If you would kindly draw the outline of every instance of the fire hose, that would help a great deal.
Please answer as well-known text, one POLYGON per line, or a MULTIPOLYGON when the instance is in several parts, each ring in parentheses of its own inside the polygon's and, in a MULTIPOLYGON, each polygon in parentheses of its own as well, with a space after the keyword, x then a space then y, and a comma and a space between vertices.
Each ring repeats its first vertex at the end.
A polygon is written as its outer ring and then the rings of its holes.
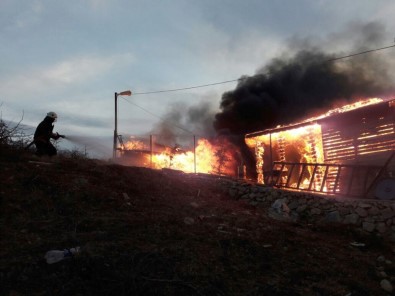
MULTIPOLYGON (((34 143, 35 145, 35 140, 34 140, 28 144, 25 148, 25 150, 29 149, 34 143)), ((57 135, 56 140, 60 138, 67 138, 65 137, 67 136, 63 135, 57 133, 57 135)))

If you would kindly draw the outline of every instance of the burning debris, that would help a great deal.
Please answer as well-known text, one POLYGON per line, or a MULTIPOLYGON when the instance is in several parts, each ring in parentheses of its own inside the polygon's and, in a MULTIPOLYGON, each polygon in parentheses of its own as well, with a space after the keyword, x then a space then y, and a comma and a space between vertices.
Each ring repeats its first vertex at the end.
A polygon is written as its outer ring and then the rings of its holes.
POLYGON ((124 158, 129 158, 128 163, 139 166, 150 167, 156 169, 168 168, 189 173, 205 173, 221 175, 235 176, 238 164, 235 160, 238 160, 236 147, 224 137, 219 137, 212 140, 202 138, 198 140, 196 146, 191 149, 184 149, 178 144, 172 147, 158 144, 151 138, 150 145, 135 139, 128 141, 122 145, 121 152, 124 158))
POLYGON ((165 168, 169 169, 178 170, 189 173, 204 173, 220 175, 236 176, 239 170, 240 158, 237 147, 233 144, 224 136, 214 136, 213 127, 208 125, 212 123, 213 113, 213 108, 209 102, 200 102, 199 105, 188 107, 184 104, 178 103, 171 105, 169 111, 163 116, 161 121, 156 124, 151 132, 150 140, 138 138, 132 138, 124 142, 122 138, 118 139, 121 144, 120 152, 124 162, 129 165, 148 167, 156 169, 161 169, 165 168), (198 138, 195 134, 201 135, 198 138))

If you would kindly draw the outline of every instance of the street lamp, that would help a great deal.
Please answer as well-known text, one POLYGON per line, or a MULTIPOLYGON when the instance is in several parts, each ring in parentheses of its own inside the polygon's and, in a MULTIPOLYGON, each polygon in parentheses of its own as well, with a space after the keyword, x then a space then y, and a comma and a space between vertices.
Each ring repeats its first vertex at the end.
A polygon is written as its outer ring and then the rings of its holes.
POLYGON ((115 92, 114 99, 115 97, 115 127, 114 131, 113 148, 113 158, 116 158, 117 142, 117 136, 118 138, 117 129, 117 99, 118 95, 131 96, 132 92, 129 90, 125 91, 123 91, 119 93, 115 92))

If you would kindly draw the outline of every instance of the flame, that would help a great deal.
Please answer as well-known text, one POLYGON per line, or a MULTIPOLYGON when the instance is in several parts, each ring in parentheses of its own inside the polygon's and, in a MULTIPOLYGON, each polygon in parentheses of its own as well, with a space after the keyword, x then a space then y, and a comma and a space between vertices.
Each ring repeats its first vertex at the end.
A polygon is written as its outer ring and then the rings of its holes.
POLYGON ((310 118, 304 121, 311 121, 328 117, 333 115, 350 111, 363 107, 370 105, 376 104, 384 101, 380 98, 370 98, 368 99, 362 100, 349 104, 336 108, 332 109, 325 113, 315 117, 310 118))
MULTIPOLYGON (((276 158, 271 161, 276 161, 302 163, 322 163, 324 160, 323 144, 321 138, 321 126, 317 123, 293 129, 263 135, 255 137, 256 147, 268 147, 272 143, 273 150, 277 151, 276 158)), ((301 181, 300 188, 308 187, 309 183, 309 176, 311 176, 313 171, 313 167, 307 167, 304 179, 301 181)), ((270 149, 261 148, 260 152, 256 151, 257 162, 261 168, 264 164, 263 155, 262 155, 265 150, 269 151, 270 149)), ((258 183, 263 183, 263 170, 259 169, 257 164, 258 183)), ((314 182, 319 184, 320 178, 320 174, 321 168, 320 170, 314 174, 316 175, 314 182)), ((291 187, 296 187, 298 180, 292 180, 290 184, 291 187)))
POLYGON ((203 138, 199 139, 195 149, 196 153, 196 163, 195 160, 195 155, 193 151, 186 151, 177 146, 173 148, 168 147, 164 147, 161 152, 153 152, 152 155, 142 141, 129 141, 124 144, 124 148, 132 151, 141 150, 146 150, 141 165, 146 166, 150 166, 155 169, 169 168, 171 169, 180 170, 187 173, 191 173, 195 172, 195 163, 196 165, 196 173, 204 173, 235 176, 236 166, 237 166, 234 154, 236 150, 235 146, 223 138, 221 138, 211 141, 203 138))
POLYGON ((144 142, 137 140, 130 140, 124 144, 123 149, 128 150, 142 150, 147 148, 144 143, 144 142))
MULTIPOLYGON (((286 170, 282 173, 288 173, 287 168, 296 169, 298 178, 292 178, 293 175, 279 176, 277 180, 289 187, 304 189, 311 189, 319 191, 326 192, 328 188, 333 185, 333 181, 322 183, 324 172, 329 175, 337 173, 331 170, 325 172, 325 166, 315 165, 308 165, 296 168, 290 165, 281 167, 271 167, 273 162, 288 163, 323 164, 325 160, 322 131, 320 124, 314 121, 337 114, 343 113, 363 107, 383 102, 381 98, 370 98, 330 110, 323 114, 316 116, 295 124, 286 126, 277 126, 277 128, 285 127, 281 130, 244 138, 247 145, 251 148, 255 148, 256 163, 258 179, 258 183, 265 183, 264 174, 271 170, 277 171, 286 170), (312 181, 311 176, 315 176, 312 181)), ((379 125, 380 132, 379 136, 392 135, 394 132, 394 125, 388 123, 379 125)), ((352 140, 344 139, 338 153, 347 154, 350 149, 354 151, 355 147, 351 144, 347 142, 352 140)), ((357 140, 366 140, 378 137, 378 135, 367 132, 361 134, 357 140)), ((329 143, 339 143, 338 139, 331 136, 329 143)), ((358 148, 362 148, 370 144, 360 144, 358 148)), ((274 177, 270 177, 267 182, 272 182, 274 177)), ((384 151, 390 149, 386 146, 383 146, 384 151)), ((359 152, 360 154, 373 152, 369 150, 368 152, 359 152)), ((380 117, 379 120, 384 120, 384 117, 380 117)), ((375 151, 381 151, 376 147, 375 151)))

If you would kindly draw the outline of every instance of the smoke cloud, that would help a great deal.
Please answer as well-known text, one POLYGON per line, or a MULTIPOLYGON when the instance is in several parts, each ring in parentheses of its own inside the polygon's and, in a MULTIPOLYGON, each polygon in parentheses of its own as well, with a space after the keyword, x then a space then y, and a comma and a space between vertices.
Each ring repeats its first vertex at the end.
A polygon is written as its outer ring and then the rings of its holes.
MULTIPOLYGON (((347 59, 332 61, 336 58, 345 54, 339 54, 327 53, 311 41, 293 38, 290 43, 290 47, 297 50, 295 54, 290 54, 274 59, 257 71, 256 75, 249 77, 242 77, 235 90, 230 91, 223 94, 220 105, 220 112, 215 115, 214 126, 217 131, 225 130, 234 135, 240 135, 273 127, 279 124, 285 124, 311 116, 333 107, 339 102, 345 103, 371 97, 384 97, 395 94, 393 80, 389 73, 389 58, 392 62, 395 55, 372 53, 357 56, 347 59)), ((353 33, 350 39, 355 45, 351 52, 359 52, 383 45, 383 34, 384 28, 377 22, 364 25, 352 25, 352 32, 332 35, 328 40, 340 40, 353 33)))
POLYGON ((192 106, 188 106, 182 103, 176 103, 170 106, 169 111, 163 116, 162 120, 155 125, 150 134, 155 134, 157 142, 169 146, 174 146, 175 144, 179 144, 183 146, 191 146, 193 143, 193 136, 209 138, 215 135, 215 131, 212 124, 215 113, 213 106, 210 102, 203 100, 199 104, 192 106))

